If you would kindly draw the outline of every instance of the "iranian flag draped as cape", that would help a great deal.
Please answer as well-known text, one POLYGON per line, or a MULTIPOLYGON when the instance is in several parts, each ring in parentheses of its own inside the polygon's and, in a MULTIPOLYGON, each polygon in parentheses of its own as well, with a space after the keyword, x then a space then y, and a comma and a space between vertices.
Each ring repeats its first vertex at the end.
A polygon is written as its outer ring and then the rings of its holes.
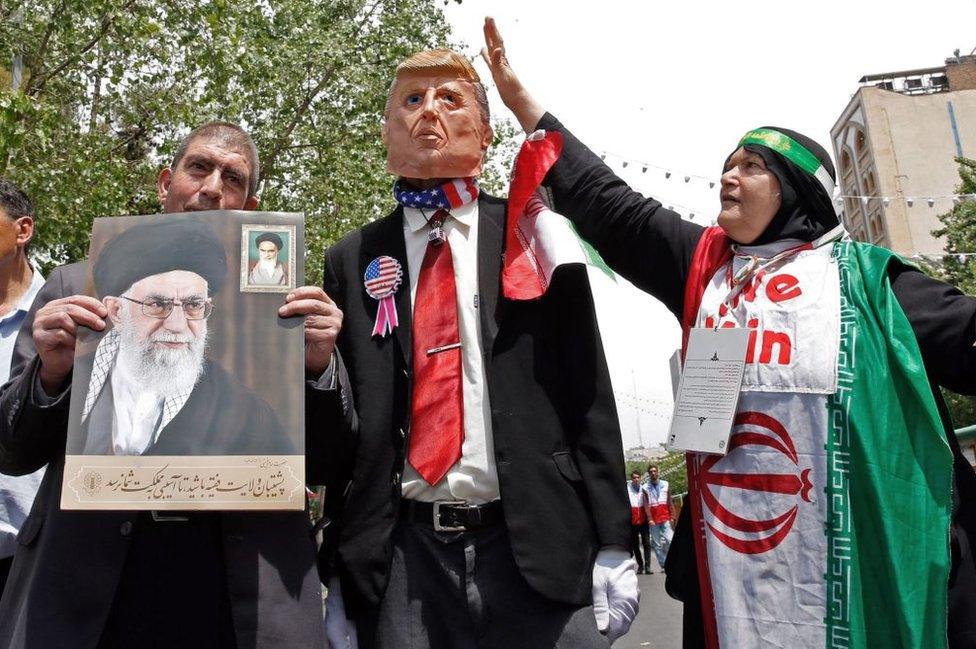
MULTIPOLYGON (((690 498, 706 639, 709 647, 925 647, 946 647, 952 457, 913 331, 890 287, 888 267, 902 263, 891 251, 846 240, 802 253, 758 285, 743 291, 743 300, 753 300, 747 326, 753 330, 743 389, 727 457, 688 454, 690 498), (795 370, 799 358, 810 367, 795 370)), ((707 229, 695 253, 685 295, 684 336, 692 326, 715 326, 722 318, 715 295, 726 295, 725 269, 732 258, 729 241, 719 227, 707 229)))

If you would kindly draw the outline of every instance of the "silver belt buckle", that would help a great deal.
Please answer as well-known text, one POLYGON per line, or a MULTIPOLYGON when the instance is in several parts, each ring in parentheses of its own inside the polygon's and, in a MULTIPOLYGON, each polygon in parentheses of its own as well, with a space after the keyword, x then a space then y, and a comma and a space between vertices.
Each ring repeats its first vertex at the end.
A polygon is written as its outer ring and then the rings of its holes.
POLYGON ((441 506, 446 506, 463 507, 468 505, 465 501, 435 501, 433 504, 433 525, 435 531, 444 532, 466 531, 466 527, 462 525, 460 526, 442 526, 440 520, 440 510, 441 506))
POLYGON ((189 518, 185 516, 166 514, 156 510, 151 510, 151 516, 154 522, 188 522, 189 518))

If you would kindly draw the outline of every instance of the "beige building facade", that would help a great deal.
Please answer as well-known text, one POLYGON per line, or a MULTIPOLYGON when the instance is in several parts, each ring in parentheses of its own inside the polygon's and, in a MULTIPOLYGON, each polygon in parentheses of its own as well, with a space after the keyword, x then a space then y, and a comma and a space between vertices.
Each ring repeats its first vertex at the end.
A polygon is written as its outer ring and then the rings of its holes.
POLYGON ((832 144, 837 165, 839 190, 844 197, 844 223, 854 238, 885 246, 903 255, 943 253, 944 242, 931 234, 942 225, 937 217, 953 207, 952 195, 959 182, 957 156, 976 158, 976 55, 947 58, 945 66, 865 76, 860 81, 861 85, 831 130, 832 144), (930 207, 928 198, 937 196, 933 203, 930 207))

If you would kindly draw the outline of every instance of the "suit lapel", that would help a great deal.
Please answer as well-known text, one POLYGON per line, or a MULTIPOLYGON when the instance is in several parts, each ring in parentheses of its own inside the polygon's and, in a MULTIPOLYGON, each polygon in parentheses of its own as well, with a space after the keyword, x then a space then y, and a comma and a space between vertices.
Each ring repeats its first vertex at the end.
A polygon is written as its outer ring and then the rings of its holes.
MULTIPOLYGON (((412 311, 411 307, 409 269, 403 230, 403 208, 399 206, 388 217, 378 222, 377 226, 363 242, 360 257, 360 277, 364 273, 367 266, 373 259, 383 255, 390 256, 400 262, 403 273, 401 285, 394 296, 398 320, 398 326, 393 330, 403 358, 407 367, 410 367, 412 356, 412 311)), ((368 303, 374 306, 372 312, 374 317, 380 302, 367 297, 368 303)), ((361 282, 360 289, 365 296, 365 288, 361 282)))
POLYGON ((479 197, 478 248, 478 266, 479 308, 482 330, 482 343, 484 352, 490 353, 498 330, 498 305, 501 275, 502 246, 504 237, 505 213, 506 202, 485 200, 479 197))

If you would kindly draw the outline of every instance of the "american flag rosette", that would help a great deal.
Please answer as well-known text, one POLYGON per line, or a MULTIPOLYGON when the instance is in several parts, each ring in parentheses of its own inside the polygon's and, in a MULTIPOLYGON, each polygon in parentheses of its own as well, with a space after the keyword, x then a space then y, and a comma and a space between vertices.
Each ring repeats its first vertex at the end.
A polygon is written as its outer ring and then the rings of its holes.
POLYGON ((398 324, 394 295, 401 285, 403 273, 401 264, 395 258, 383 255, 369 262, 364 274, 364 283, 367 293, 370 297, 379 301, 375 325, 371 335, 388 336, 398 324))

